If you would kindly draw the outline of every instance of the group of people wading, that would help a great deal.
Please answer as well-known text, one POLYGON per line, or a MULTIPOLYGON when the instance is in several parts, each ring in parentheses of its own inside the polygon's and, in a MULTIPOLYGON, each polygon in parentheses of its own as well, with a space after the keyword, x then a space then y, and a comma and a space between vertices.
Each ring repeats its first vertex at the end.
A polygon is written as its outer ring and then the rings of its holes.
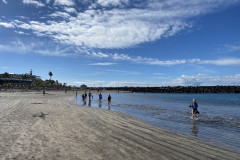
MULTIPOLYGON (((86 91, 83 95, 82 93, 82 100, 84 105, 86 105, 87 103, 86 101, 88 97, 89 102, 88 105, 90 108, 91 104, 91 100, 93 99, 93 96, 91 92, 90 91, 87 95, 86 91)), ((103 97, 101 92, 98 94, 99 98, 99 108, 103 107, 102 106, 102 101, 103 97)), ((110 111, 111 99, 111 95, 109 94, 107 99, 108 101, 108 108, 110 111)), ((77 96, 77 91, 76 93, 76 98, 77 96)))
MULTIPOLYGON (((112 102, 111 101, 111 95, 109 93, 108 98, 108 103, 112 102)), ((99 93, 99 100, 102 100, 102 95, 103 94, 99 93)))
POLYGON ((89 100, 90 102, 93 98, 93 96, 90 91, 87 95, 86 91, 83 95, 82 93, 82 100, 85 101, 86 101, 88 95, 89 98, 89 100))
MULTIPOLYGON (((191 105, 188 106, 192 109, 192 118, 196 117, 197 114, 200 114, 198 110, 198 105, 195 98, 194 97, 193 102, 191 105)), ((93 98, 93 96, 91 92, 90 91, 87 95, 86 91, 83 95, 82 93, 82 99, 84 103, 85 106, 86 104, 86 100, 88 96, 89 99, 89 106, 91 106, 91 101, 93 98)), ((102 106, 102 101, 103 97, 101 93, 101 91, 98 96, 99 96, 99 108, 103 107, 102 106)), ((108 101, 108 109, 110 109, 111 101, 111 95, 109 94, 107 99, 108 101)), ((77 91, 76 93, 76 98, 77 96, 77 91)), ((45 95, 45 90, 44 93, 45 95)))

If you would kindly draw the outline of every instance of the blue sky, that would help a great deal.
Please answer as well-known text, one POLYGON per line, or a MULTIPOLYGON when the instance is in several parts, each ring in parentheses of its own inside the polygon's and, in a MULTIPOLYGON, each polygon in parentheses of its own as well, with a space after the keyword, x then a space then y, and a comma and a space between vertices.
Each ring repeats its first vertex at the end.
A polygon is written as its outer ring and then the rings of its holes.
POLYGON ((20 0, 16 1, 0 0, 0 73, 6 72, 13 73, 27 73, 32 69, 34 74, 40 76, 44 79, 49 79, 48 72, 53 71, 53 79, 72 85, 78 86, 84 84, 91 86, 185 86, 192 85, 196 86, 205 85, 240 85, 240 0, 191 0, 187 1, 179 0, 63 0, 20 0))

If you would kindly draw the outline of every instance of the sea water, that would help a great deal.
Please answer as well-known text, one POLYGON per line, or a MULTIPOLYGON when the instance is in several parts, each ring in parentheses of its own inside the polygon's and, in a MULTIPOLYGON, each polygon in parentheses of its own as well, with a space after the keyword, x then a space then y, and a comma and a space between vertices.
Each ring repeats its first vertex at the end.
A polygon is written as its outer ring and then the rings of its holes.
POLYGON ((139 118, 152 124, 158 127, 164 128, 174 132, 185 134, 191 136, 193 136, 208 142, 208 143, 226 148, 240 153, 240 94, 185 94, 151 93, 111 93, 112 100, 110 105, 107 101, 108 93, 102 93, 103 98, 100 102, 97 94, 93 94, 93 98, 89 104, 88 97, 86 102, 83 102, 81 97, 79 97, 78 104, 85 106, 111 110, 115 111, 119 111, 132 116, 139 118), (192 119, 191 109, 189 107, 195 97, 198 104, 198 109, 200 113, 196 118, 192 119))

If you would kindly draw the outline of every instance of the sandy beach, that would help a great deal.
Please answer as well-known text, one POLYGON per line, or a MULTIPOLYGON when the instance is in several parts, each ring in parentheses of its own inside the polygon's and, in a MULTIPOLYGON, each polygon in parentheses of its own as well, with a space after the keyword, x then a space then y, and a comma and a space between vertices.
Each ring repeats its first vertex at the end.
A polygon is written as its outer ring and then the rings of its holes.
POLYGON ((88 107, 80 107, 74 104, 76 99, 74 92, 59 92, 45 92, 47 93, 44 97, 42 92, 0 92, 0 159, 52 159, 73 160, 77 159, 86 160, 133 160, 150 160, 173 159, 218 159, 229 160, 240 159, 240 154, 215 146, 213 146, 193 137, 188 137, 184 135, 172 133, 166 130, 159 128, 153 126, 136 118, 131 117, 122 113, 106 110, 88 107))

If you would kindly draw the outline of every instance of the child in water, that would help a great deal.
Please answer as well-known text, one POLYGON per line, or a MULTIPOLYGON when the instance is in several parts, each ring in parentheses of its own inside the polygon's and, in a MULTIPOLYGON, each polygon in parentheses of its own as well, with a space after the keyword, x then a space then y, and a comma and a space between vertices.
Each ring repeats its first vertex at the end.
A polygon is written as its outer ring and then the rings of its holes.
POLYGON ((198 107, 198 105, 195 98, 193 100, 193 104, 188 107, 191 107, 192 109, 192 117, 196 116, 196 114, 200 114, 197 109, 198 107))

